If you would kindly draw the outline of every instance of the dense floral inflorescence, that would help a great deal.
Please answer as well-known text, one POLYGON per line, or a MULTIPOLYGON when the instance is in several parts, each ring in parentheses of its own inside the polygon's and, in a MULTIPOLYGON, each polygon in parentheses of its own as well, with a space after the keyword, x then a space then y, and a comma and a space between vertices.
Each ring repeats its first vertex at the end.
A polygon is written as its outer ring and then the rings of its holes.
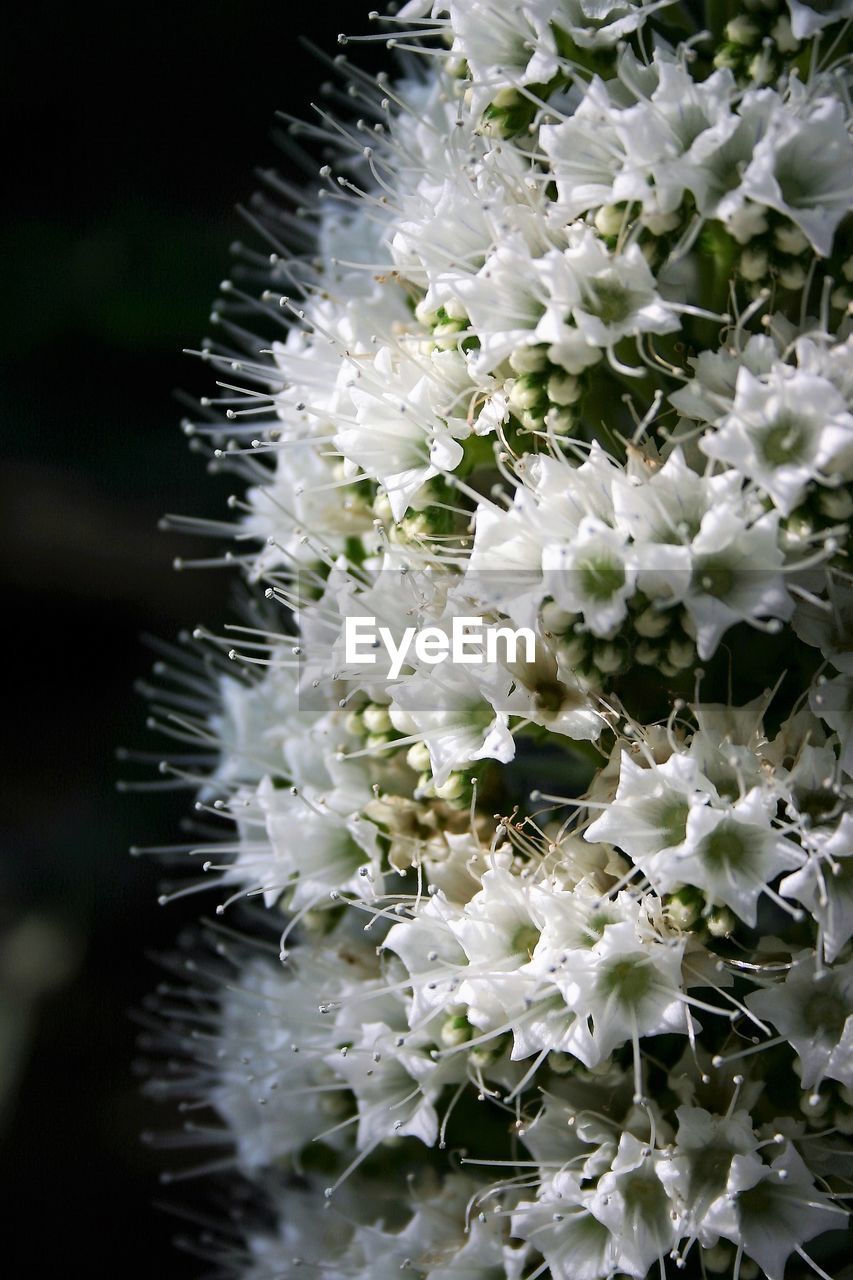
POLYGON ((217 673, 214 706, 189 655, 163 670, 166 724, 214 758, 197 803, 224 832, 201 852, 222 911, 254 901, 242 938, 224 924, 165 1026, 172 1064, 154 1086, 219 1115, 233 1170, 256 1187, 266 1207, 244 1217, 239 1239, 208 1239, 209 1256, 237 1275, 492 1280, 832 1276, 849 1252, 846 1204, 853 1188, 853 539, 853 160, 846 0, 667 4, 665 0, 411 0, 382 30, 401 58, 399 78, 374 81, 338 57, 352 109, 292 129, 323 154, 318 191, 306 195, 274 175, 250 216, 273 254, 246 249, 214 315, 218 338, 202 350, 224 390, 187 429, 217 468, 239 476, 232 552, 253 603, 224 637, 200 631, 204 669, 217 673), (438 664, 410 648, 395 669, 344 644, 349 618, 376 618, 398 642, 408 627, 447 636, 481 618, 467 661, 438 664), (483 644, 509 627, 534 633, 535 654, 483 644))

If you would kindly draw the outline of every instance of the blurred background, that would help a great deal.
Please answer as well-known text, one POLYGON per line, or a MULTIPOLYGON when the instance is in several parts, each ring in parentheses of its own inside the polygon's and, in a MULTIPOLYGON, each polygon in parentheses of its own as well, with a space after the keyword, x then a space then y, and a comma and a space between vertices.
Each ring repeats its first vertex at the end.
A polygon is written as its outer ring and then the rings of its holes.
POLYGON ((256 189, 255 165, 288 166, 271 139, 276 108, 304 115, 327 71, 296 40, 305 35, 334 56, 338 30, 365 31, 367 3, 320 2, 306 8, 251 0, 186 0, 129 7, 32 1, 4 19, 5 189, 0 215, 4 277, 0 387, 4 456, 0 474, 0 560, 6 636, 4 805, 0 837, 0 1137, 6 1221, 41 1223, 14 1275, 40 1276, 81 1263, 89 1274, 196 1276, 204 1266, 171 1246, 179 1226, 157 1204, 202 1202, 204 1189, 162 1190, 157 1176, 170 1157, 141 1143, 141 1131, 177 1127, 179 1120, 143 1097, 133 1071, 137 1030, 132 1018, 160 977, 155 961, 202 904, 156 905, 162 870, 152 858, 130 858, 128 846, 177 840, 191 799, 186 793, 118 794, 117 747, 155 749, 134 684, 154 661, 143 633, 167 639, 202 620, 216 626, 231 594, 227 575, 214 572, 173 573, 172 558, 210 550, 156 529, 164 511, 222 516, 229 483, 211 479, 179 430, 178 388, 199 395, 211 389, 207 371, 180 351, 199 344, 232 239, 250 237, 233 208, 256 189))

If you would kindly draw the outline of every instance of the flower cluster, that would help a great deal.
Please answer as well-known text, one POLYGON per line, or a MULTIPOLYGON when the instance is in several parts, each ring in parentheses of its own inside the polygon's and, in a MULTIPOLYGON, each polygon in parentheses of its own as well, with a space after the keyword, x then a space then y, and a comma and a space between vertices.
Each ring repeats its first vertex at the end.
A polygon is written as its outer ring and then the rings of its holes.
POLYGON ((251 216, 275 252, 244 251, 213 315, 218 335, 201 352, 225 388, 186 429, 216 469, 238 476, 232 551, 252 600, 242 622, 161 668, 165 725, 215 759, 201 780, 181 759, 163 767, 200 788, 198 806, 217 824, 210 842, 195 845, 223 913, 244 910, 244 934, 212 928, 213 959, 188 961, 194 977, 163 1029, 171 1066, 152 1087, 218 1115, 235 1169, 264 1203, 206 1248, 219 1267, 252 1280, 275 1276, 594 1280, 664 1276, 827 1277, 849 1250, 847 1207, 853 1181, 853 544, 853 176, 846 3, 677 4, 659 0, 410 0, 382 32, 405 56, 399 79, 371 79, 339 57, 359 118, 292 126, 296 144, 323 151, 316 199, 273 177, 251 216), (369 615, 395 637, 428 627, 440 638, 476 619, 496 634, 523 627, 535 637, 535 654, 489 646, 441 666, 411 651, 392 669, 345 647, 348 620, 369 615))

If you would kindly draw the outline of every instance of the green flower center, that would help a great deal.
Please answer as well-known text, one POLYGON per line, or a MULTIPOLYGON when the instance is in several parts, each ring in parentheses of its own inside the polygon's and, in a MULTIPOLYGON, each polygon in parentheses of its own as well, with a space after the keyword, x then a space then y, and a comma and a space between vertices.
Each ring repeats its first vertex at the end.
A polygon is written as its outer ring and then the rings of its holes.
POLYGON ((605 928, 614 921, 606 912, 596 912, 584 921, 580 931, 579 944, 583 947, 591 948, 602 938, 605 928))
POLYGON ((540 930, 531 924, 524 924, 517 929, 512 938, 511 943, 512 952, 524 955, 530 959, 541 936, 540 930))
POLYGON ((616 561, 603 558, 596 559, 586 559, 578 565, 583 593, 588 598, 597 602, 609 601, 625 584, 625 567, 616 561))
POLYGON ((637 1006, 649 993, 652 986, 653 978, 644 957, 629 957, 613 961, 603 970, 599 982, 600 993, 606 997, 613 996, 624 1006, 637 1006))
POLYGON ((705 837, 699 848, 699 855, 709 869, 725 873, 729 871, 743 872, 748 870, 755 860, 755 845, 745 833, 744 825, 729 819, 724 819, 719 826, 705 837))
POLYGON ((808 208, 814 205, 817 194, 811 175, 803 172, 802 157, 796 153, 787 156, 784 152, 776 158, 774 173, 784 201, 791 209, 808 208))
POLYGON ((809 1030, 816 1038, 829 1040, 836 1043, 840 1040, 845 1028, 846 1019, 850 1011, 847 1002, 836 988, 812 994, 804 1005, 803 1011, 806 1024, 809 1030))
POLYGON ((660 833, 664 848, 680 844, 685 840, 689 807, 685 798, 672 795, 657 802, 650 816, 652 823, 660 833))
POLYGON ((734 1152, 730 1146, 711 1146, 703 1149, 691 1168, 688 1192, 690 1202, 695 1205, 704 1201, 709 1203, 725 1190, 734 1152))
POLYGON ((609 278, 605 276, 591 281, 587 287, 586 310, 607 325, 623 323, 635 310, 635 295, 615 277, 609 278))
POLYGON ((655 1175, 638 1171, 624 1180, 622 1187, 626 1210, 637 1220, 641 1221, 647 1229, 657 1230, 664 1234, 669 1223, 669 1207, 666 1193, 659 1179, 655 1175))
POLYGON ((774 466, 781 466, 798 461, 804 456, 808 435, 802 424, 791 418, 780 418, 761 433, 758 444, 760 452, 765 461, 774 466))
POLYGON ((704 593, 721 600, 730 595, 735 585, 735 570, 730 564, 721 558, 710 557, 697 563, 693 573, 693 585, 699 587, 704 593))

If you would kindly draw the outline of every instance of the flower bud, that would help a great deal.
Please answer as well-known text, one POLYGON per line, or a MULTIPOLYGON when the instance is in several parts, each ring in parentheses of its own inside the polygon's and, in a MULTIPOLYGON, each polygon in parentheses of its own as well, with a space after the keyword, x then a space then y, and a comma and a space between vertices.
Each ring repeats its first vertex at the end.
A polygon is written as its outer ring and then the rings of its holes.
POLYGON ((541 345, 532 345, 517 347, 509 357, 509 363, 513 370, 518 374, 542 372, 547 368, 549 363, 546 348, 541 345))
POLYGON ((702 1260, 707 1270, 713 1274, 720 1274, 726 1271, 730 1271, 734 1257, 734 1249, 728 1243, 721 1241, 711 1247, 702 1251, 702 1260))
POLYGON ((566 636, 561 645, 561 650, 565 660, 572 669, 584 669, 589 661, 590 653, 590 647, 589 642, 585 635, 576 633, 566 636))
POLYGON ((448 801, 458 799, 463 793, 466 787, 467 780, 465 774, 461 773, 451 773, 444 783, 434 787, 435 795, 439 798, 448 801))
POLYGON ((454 320, 447 320, 433 327, 433 336, 435 344, 444 350, 450 350, 456 347, 459 340, 458 335, 467 328, 466 322, 454 320))
POLYGON ((528 126, 535 112, 535 106, 514 87, 506 87, 499 90, 481 117, 479 131, 487 137, 510 138, 528 126))
POLYGON ((641 219, 644 226, 655 236, 661 236, 677 228, 681 221, 681 215, 676 211, 665 213, 644 214, 641 219))
POLYGON ((437 313, 435 309, 427 303, 426 299, 422 299, 416 304, 414 312, 416 320, 426 328, 432 329, 437 319, 437 313))
POLYGON ((550 408, 545 417, 545 426, 556 435, 567 435, 575 425, 575 418, 571 409, 567 408, 550 408))
POLYGON ((806 274, 802 266, 797 262, 792 262, 781 268, 778 274, 779 283, 785 288, 794 291, 800 290, 806 282, 806 274))
POLYGON ((428 773, 430 766, 430 752, 425 742, 417 742, 410 747, 406 755, 406 763, 411 769, 420 774, 428 773))
POLYGON ((518 413, 533 409, 542 403, 545 394, 542 377, 534 373, 527 373, 519 376, 513 384, 509 394, 508 402, 512 411, 518 413))
POLYGON ((730 43, 721 47, 714 56, 713 62, 714 67, 718 69, 725 69, 736 70, 740 61, 741 50, 730 43))
POLYGON ((774 59, 770 48, 764 48, 749 62, 749 74, 756 84, 761 85, 767 84, 774 77, 774 59))
POLYGON ((686 930, 692 927, 700 917, 705 904, 702 893, 693 886, 684 886, 672 895, 667 904, 667 916, 675 928, 686 930))
POLYGON ((388 496, 385 492, 378 492, 373 501, 372 507, 374 515, 385 523, 389 523, 393 520, 393 516, 390 503, 388 496))
POLYGON ((671 618, 668 611, 649 606, 634 619, 634 628, 639 635, 649 639, 661 637, 669 630, 671 623, 671 618))
POLYGON ((849 487, 839 487, 837 488, 821 488, 818 493, 818 505, 822 514, 834 521, 845 521, 850 519, 853 514, 853 495, 849 487))
POLYGON ((599 671, 606 675, 612 675, 625 670, 625 652, 623 647, 610 641, 596 644, 593 654, 593 660, 599 671))
POLYGON ((386 734, 392 727, 387 706, 374 703, 365 707, 362 715, 365 726, 371 734, 386 734))
POLYGON ((448 320, 464 322, 463 327, 466 327, 470 324, 466 308, 463 303, 455 297, 450 297, 444 301, 442 309, 448 320))
POLYGON ((466 1016, 462 1013, 450 1015, 443 1024, 440 1031, 440 1039, 443 1046, 447 1048, 453 1048, 468 1041, 471 1037, 473 1029, 466 1016))
POLYGON ((792 53, 798 49, 800 43, 794 35, 789 17, 782 14, 776 21, 771 29, 771 35, 780 53, 792 53))
POLYGON ((641 641, 636 647, 634 651, 634 659, 639 665, 648 666, 656 666, 660 660, 662 651, 658 646, 652 644, 647 641, 641 641))
POLYGON ((709 933, 716 938, 727 938, 734 932, 737 922, 733 912, 728 907, 714 907, 706 918, 706 925, 709 933))
POLYGON ((562 636, 567 633, 576 619, 576 615, 571 614, 562 609, 555 601, 549 600, 541 608, 541 617, 543 629, 553 635, 562 636))
POLYGON ((542 401, 544 390, 542 380, 538 374, 521 374, 514 382, 510 391, 510 409, 518 414, 535 407, 542 401))
POLYGON ((415 540, 429 536, 432 531, 432 520, 427 512, 407 515, 400 523, 399 528, 404 537, 415 540))
POLYGON ((345 720, 345 727, 347 732, 352 735, 361 738, 364 734, 365 728, 360 711, 350 711, 345 720))
POLYGON ((766 211, 764 207, 751 201, 746 201, 731 217, 728 222, 728 230, 737 242, 742 245, 757 236, 764 235, 768 229, 766 211))
POLYGON ((560 406, 572 405, 580 398, 581 392, 580 384, 576 378, 562 370, 555 370, 548 379, 547 386, 547 394, 550 401, 560 406))
POLYGON ((686 637, 672 639, 667 648, 667 661, 678 670, 684 670, 693 665, 696 655, 695 645, 686 637))
POLYGON ((739 14, 726 24, 724 31, 726 40, 734 44, 747 45, 755 44, 761 34, 756 22, 744 14, 739 14))
POLYGON ((502 1057, 505 1047, 506 1037, 502 1037, 489 1043, 474 1046, 469 1052, 469 1060, 480 1069, 485 1069, 491 1066, 502 1057))
POLYGON ((839 1132, 847 1136, 853 1135, 853 1111, 843 1110, 836 1108, 832 1114, 832 1123, 839 1132))
POLYGON ((533 409, 523 411, 518 415, 521 425, 529 432, 540 431, 544 428, 544 418, 541 413, 533 409))
POLYGON ((767 273, 768 265, 767 253, 762 249, 756 248, 748 248, 742 253, 738 264, 740 272, 747 281, 757 281, 763 279, 767 273))
POLYGON ((618 235, 625 220, 625 207, 620 205, 602 205, 597 211, 594 218, 594 225, 601 235, 609 237, 618 235))
POLYGON ((832 292, 831 299, 832 306, 837 310, 844 311, 848 309, 851 298, 851 293, 843 286, 841 286, 832 292))
POLYGON ((793 224, 788 224, 775 228, 773 235, 774 242, 779 251, 795 256, 800 255, 808 249, 809 243, 800 229, 793 224))

